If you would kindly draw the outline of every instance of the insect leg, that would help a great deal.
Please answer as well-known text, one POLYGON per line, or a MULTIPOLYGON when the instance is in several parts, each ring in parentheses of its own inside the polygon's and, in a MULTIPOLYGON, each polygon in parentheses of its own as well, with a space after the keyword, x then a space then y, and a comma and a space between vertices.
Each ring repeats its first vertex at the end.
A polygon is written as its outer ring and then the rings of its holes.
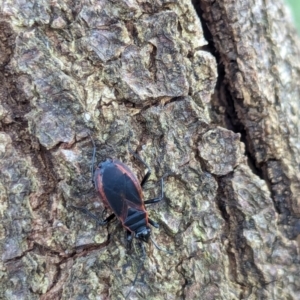
POLYGON ((144 204, 151 204, 156 203, 160 201, 164 198, 164 190, 163 192, 164 184, 164 180, 163 178, 165 177, 162 177, 160 181, 161 181, 161 195, 158 197, 144 201, 144 204))
POLYGON ((141 187, 145 186, 144 185, 147 181, 151 174, 151 169, 148 169, 148 171, 144 177, 143 178, 141 182, 141 187))
POLYGON ((159 228, 159 224, 152 220, 153 219, 148 218, 148 220, 149 224, 156 228, 159 228))
POLYGON ((132 133, 130 130, 130 134, 128 140, 128 151, 137 159, 145 166, 148 171, 147 172, 143 178, 141 182, 141 186, 142 188, 147 181, 151 174, 151 169, 147 163, 136 153, 134 152, 130 146, 130 139, 132 135, 132 133))
POLYGON ((110 215, 102 222, 104 222, 108 223, 109 222, 113 219, 115 218, 115 214, 114 213, 110 215))

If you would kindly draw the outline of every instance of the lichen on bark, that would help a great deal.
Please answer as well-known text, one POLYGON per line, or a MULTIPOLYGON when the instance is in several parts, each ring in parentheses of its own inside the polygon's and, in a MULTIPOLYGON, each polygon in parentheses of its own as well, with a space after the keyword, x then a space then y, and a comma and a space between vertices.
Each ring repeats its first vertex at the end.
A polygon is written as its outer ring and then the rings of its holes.
MULTIPOLYGON (((282 59, 275 66, 267 55, 280 56, 280 46, 270 53, 270 42, 264 34, 255 36, 257 28, 267 30, 268 25, 251 27, 242 11, 261 17, 262 13, 270 26, 269 37, 274 45, 277 29, 265 7, 253 1, 242 2, 250 5, 238 10, 240 3, 231 6, 230 1, 202 1, 198 16, 190 1, 107 1, 3 1, 0 28, 0 61, 2 86, 0 90, 0 154, 1 274, 0 299, 123 299, 132 288, 130 299, 256 299, 297 298, 299 269, 297 236, 300 228, 297 216, 297 155, 296 128, 282 121, 291 116, 294 125, 299 121, 295 100, 298 90, 283 98, 284 92, 279 83, 285 80, 283 69, 291 67, 291 58, 282 59), (159 194, 159 178, 165 177, 165 197, 163 201, 147 208, 150 216, 160 224, 160 229, 152 229, 152 236, 161 247, 173 251, 173 256, 157 250, 152 242, 145 246, 147 255, 134 288, 132 282, 140 263, 141 251, 137 242, 131 252, 126 250, 125 231, 117 221, 100 228, 89 218, 72 209, 71 205, 84 206, 102 217, 103 205, 91 182, 92 135, 97 147, 96 160, 100 162, 108 157, 118 158, 128 165, 139 178, 143 178, 144 168, 127 150, 129 131, 133 132, 131 147, 141 155, 153 171, 145 190, 145 200, 159 194), (209 28, 214 46, 205 39, 199 18, 209 28), (272 77, 263 77, 260 71, 268 66, 273 70, 272 77), (289 213, 291 223, 283 222, 283 209, 289 213), (254 39, 253 47, 248 40, 249 36, 254 39), (245 28, 250 28, 249 34, 243 34, 245 28)), ((296 54, 295 40, 289 39, 296 54)), ((282 12, 278 3, 275 13, 282 12)))

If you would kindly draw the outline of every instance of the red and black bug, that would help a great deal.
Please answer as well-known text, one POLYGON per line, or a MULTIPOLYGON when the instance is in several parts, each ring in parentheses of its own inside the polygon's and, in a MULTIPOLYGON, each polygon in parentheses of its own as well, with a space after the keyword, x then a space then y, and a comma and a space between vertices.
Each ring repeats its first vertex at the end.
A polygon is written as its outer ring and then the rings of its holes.
POLYGON ((123 227, 127 229, 129 241, 132 235, 136 238, 145 242, 149 241, 151 231, 149 225, 150 224, 156 227, 158 227, 157 223, 148 218, 148 214, 145 208, 145 204, 156 203, 163 199, 163 178, 161 181, 161 188, 162 192, 161 196, 144 202, 143 201, 142 187, 150 176, 151 172, 149 168, 147 173, 140 184, 131 170, 124 164, 118 160, 108 159, 104 162, 99 164, 94 174, 95 187, 100 194, 105 206, 111 209, 114 213, 107 218, 110 219, 116 216, 120 221, 123 227))
MULTIPOLYGON (((113 213, 109 217, 102 221, 95 215, 90 212, 85 208, 72 206, 96 220, 98 225, 102 226, 106 224, 115 217, 119 219, 123 227, 127 229, 128 242, 131 243, 133 235, 137 239, 145 242, 149 242, 151 231, 149 224, 157 228, 160 226, 148 217, 148 214, 145 208, 145 204, 151 204, 156 203, 162 200, 164 196, 163 189, 163 176, 161 179, 161 195, 155 198, 143 201, 143 197, 142 188, 150 177, 151 173, 150 167, 135 153, 131 150, 128 139, 128 148, 132 155, 140 161, 148 170, 140 183, 132 171, 122 162, 110 158, 98 165, 94 172, 93 168, 95 157, 96 149, 94 141, 92 140, 94 147, 92 163, 92 170, 93 182, 97 191, 98 191, 105 206, 107 208, 111 209, 113 213)), ((154 243, 156 247, 158 246, 154 243)))
MULTIPOLYGON (((94 147, 91 171, 94 185, 100 195, 105 207, 111 209, 113 213, 104 220, 101 220, 95 215, 90 212, 85 208, 72 206, 94 219, 95 219, 98 225, 104 226, 116 216, 127 231, 127 246, 130 247, 134 236, 139 241, 148 242, 150 238, 157 249, 170 253, 160 248, 151 238, 151 232, 150 225, 159 228, 158 224, 149 218, 148 214, 145 208, 145 204, 151 204, 156 203, 162 200, 164 196, 163 187, 164 181, 162 176, 160 181, 161 185, 161 195, 155 198, 143 201, 143 197, 142 188, 149 178, 151 174, 151 169, 143 159, 130 149, 130 139, 128 139, 128 148, 130 152, 137 159, 147 168, 147 172, 140 183, 132 171, 123 163, 118 160, 110 158, 98 165, 94 172, 94 165, 96 150, 95 144, 92 138, 94 147)), ((135 283, 142 264, 140 264, 132 286, 133 287, 135 283)), ((141 242, 143 254, 142 258, 145 259, 145 254, 144 247, 141 242)), ((128 294, 126 298, 130 295, 128 294)))

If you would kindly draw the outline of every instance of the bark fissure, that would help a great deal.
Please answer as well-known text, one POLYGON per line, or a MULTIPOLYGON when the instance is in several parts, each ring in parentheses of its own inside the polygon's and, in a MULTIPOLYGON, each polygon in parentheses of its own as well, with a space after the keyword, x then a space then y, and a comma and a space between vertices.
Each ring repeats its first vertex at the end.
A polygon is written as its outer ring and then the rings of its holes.
MULTIPOLYGON (((286 181, 285 186, 285 195, 281 197, 280 203, 281 209, 278 205, 278 196, 275 194, 281 193, 277 185, 272 183, 273 173, 277 171, 269 167, 275 159, 273 155, 268 153, 268 147, 262 139, 260 143, 263 146, 258 147, 253 144, 253 129, 245 124, 252 122, 247 117, 247 112, 255 107, 258 110, 264 110, 264 106, 258 107, 259 96, 253 95, 255 103, 249 106, 244 105, 245 99, 239 95, 241 94, 232 83, 230 76, 235 80, 236 74, 242 71, 238 68, 239 50, 235 45, 233 38, 238 33, 231 30, 226 31, 228 42, 232 47, 230 50, 234 53, 230 53, 231 57, 221 50, 222 41, 219 36, 213 36, 217 28, 210 14, 205 12, 212 12, 209 6, 211 1, 206 1, 200 5, 200 1, 193 1, 199 17, 204 28, 211 28, 203 31, 210 44, 211 52, 215 56, 218 63, 218 70, 219 76, 216 88, 217 89, 216 102, 216 113, 218 105, 224 105, 228 116, 229 124, 224 119, 216 117, 216 121, 221 121, 222 125, 241 134, 241 139, 245 144, 249 165, 257 176, 265 181, 270 189, 275 208, 281 216, 282 224, 298 223, 299 219, 297 211, 297 195, 293 194, 291 190, 291 186, 296 184, 291 181, 286 181), (262 156, 258 156, 260 151, 262 156)), ((276 46, 270 36, 271 32, 269 27, 268 31, 263 25, 257 34, 265 36, 270 45, 267 52, 269 52, 274 65, 277 60, 276 46)), ((224 9, 218 8, 222 17, 223 23, 233 25, 227 14, 220 12, 224 9)), ((293 229, 288 230, 284 229, 283 230, 288 238, 295 238, 299 235, 292 233, 293 229)), ((280 108, 280 101, 278 97, 278 89, 276 86, 274 96, 276 100, 275 106, 280 108)), ((264 18, 267 23, 272 21, 268 13, 264 13, 264 18)), ((279 81, 278 73, 271 70, 271 74, 279 81)), ((293 150, 290 147, 290 143, 286 143, 287 150, 290 154, 293 150)), ((285 168, 280 159, 277 163, 282 164, 281 168, 285 168)), ((287 177, 283 171, 281 176, 287 177)), ((281 136, 283 131, 279 129, 281 136)), ((225 28, 231 28, 230 26, 225 28)))

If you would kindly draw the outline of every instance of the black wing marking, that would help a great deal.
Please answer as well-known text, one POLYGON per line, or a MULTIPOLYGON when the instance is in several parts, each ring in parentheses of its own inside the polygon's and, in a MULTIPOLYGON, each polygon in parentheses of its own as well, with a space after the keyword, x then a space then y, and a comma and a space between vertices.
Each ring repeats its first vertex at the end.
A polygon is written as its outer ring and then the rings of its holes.
POLYGON ((138 208, 142 208, 143 203, 138 190, 134 181, 125 173, 115 166, 112 165, 104 170, 102 179, 104 192, 106 196, 108 202, 111 208, 118 217, 126 218, 128 209, 130 207, 138 208))

